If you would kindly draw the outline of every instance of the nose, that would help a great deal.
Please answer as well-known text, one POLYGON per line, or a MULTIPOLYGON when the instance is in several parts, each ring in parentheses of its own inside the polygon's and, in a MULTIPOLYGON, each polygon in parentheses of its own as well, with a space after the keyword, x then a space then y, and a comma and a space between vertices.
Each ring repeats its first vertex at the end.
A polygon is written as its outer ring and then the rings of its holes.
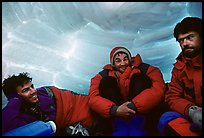
POLYGON ((184 49, 187 45, 188 47, 188 40, 186 39, 184 39, 182 45, 182 46, 184 49))
POLYGON ((121 62, 121 65, 125 65, 125 61, 123 59, 121 62))
POLYGON ((36 89, 31 87, 30 88, 31 94, 35 93, 36 91, 36 89))
POLYGON ((183 44, 186 45, 188 40, 186 38, 183 40, 183 44))

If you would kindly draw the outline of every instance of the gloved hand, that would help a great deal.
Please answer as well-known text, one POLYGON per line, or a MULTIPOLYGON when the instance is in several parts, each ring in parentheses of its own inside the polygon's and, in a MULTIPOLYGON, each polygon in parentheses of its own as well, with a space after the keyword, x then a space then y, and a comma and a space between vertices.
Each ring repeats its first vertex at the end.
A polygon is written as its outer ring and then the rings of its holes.
POLYGON ((66 132, 66 136, 89 136, 89 133, 87 129, 80 124, 80 121, 79 123, 65 127, 66 132))
POLYGON ((201 128, 202 128, 202 107, 199 107, 194 105, 194 106, 189 107, 189 111, 188 109, 189 113, 189 116, 193 122, 194 123, 201 128))

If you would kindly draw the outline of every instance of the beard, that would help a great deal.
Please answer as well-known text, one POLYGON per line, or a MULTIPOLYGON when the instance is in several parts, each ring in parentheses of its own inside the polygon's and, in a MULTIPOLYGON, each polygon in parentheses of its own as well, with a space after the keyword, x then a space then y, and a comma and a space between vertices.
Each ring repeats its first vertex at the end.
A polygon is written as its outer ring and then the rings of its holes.
POLYGON ((202 46, 199 47, 201 48, 195 48, 197 49, 193 48, 185 48, 182 50, 182 54, 186 57, 189 58, 193 58, 202 53, 202 46))

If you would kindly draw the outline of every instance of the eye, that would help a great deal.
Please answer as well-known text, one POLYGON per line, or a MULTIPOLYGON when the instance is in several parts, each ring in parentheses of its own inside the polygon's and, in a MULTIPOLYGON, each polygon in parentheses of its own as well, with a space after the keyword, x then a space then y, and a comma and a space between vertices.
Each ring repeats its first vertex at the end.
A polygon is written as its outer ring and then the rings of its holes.
POLYGON ((126 57, 125 56, 124 61, 127 61, 128 59, 128 57, 126 57))
POLYGON ((29 88, 26 88, 21 91, 24 93, 28 92, 29 88))
POLYGON ((119 63, 117 62, 120 62, 120 59, 116 58, 115 61, 115 62, 119 63))
POLYGON ((176 40, 180 43, 183 43, 184 39, 178 39, 176 40))
POLYGON ((189 40, 193 40, 194 36, 195 35, 190 34, 192 35, 187 36, 188 41, 189 40))

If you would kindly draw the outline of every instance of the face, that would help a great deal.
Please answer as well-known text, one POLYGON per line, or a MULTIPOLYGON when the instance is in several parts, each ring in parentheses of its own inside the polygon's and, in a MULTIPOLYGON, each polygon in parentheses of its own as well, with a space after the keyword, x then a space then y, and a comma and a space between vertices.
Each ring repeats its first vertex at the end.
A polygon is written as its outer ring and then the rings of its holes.
POLYGON ((123 53, 119 53, 115 55, 114 59, 114 63, 116 70, 120 71, 122 74, 124 72, 126 68, 130 65, 130 62, 129 62, 127 54, 123 53))
POLYGON ((182 50, 182 53, 187 57, 192 58, 198 55, 202 50, 201 48, 202 42, 201 38, 197 32, 191 31, 193 32, 189 32, 185 34, 181 34, 179 35, 177 40, 178 40, 179 43, 182 50))
POLYGON ((32 104, 33 103, 37 103, 39 100, 37 96, 37 92, 35 88, 34 89, 34 85, 30 82, 26 84, 25 84, 22 86, 18 86, 17 89, 17 93, 27 102, 32 104))

